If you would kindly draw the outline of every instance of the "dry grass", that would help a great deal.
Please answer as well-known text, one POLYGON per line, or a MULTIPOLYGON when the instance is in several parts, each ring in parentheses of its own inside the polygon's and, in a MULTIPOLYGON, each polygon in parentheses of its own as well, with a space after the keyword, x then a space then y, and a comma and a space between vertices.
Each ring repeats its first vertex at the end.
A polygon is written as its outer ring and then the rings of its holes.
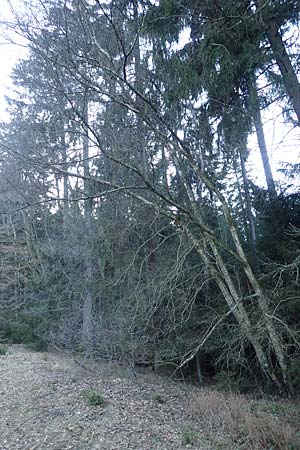
POLYGON ((265 401, 261 409, 261 402, 236 394, 225 394, 215 391, 203 391, 198 395, 193 397, 190 407, 191 416, 201 424, 201 434, 204 440, 208 441, 217 449, 226 448, 244 450, 300 450, 300 436, 297 430, 279 415, 271 412, 276 402, 269 402, 269 409, 265 401))

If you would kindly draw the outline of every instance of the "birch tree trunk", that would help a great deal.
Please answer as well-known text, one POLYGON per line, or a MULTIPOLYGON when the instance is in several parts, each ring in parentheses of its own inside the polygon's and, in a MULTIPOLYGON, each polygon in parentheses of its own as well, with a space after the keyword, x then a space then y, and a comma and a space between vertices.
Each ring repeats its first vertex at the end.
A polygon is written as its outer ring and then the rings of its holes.
MULTIPOLYGON (((281 390, 281 381, 275 376, 272 366, 269 362, 265 352, 257 337, 241 299, 235 286, 235 283, 228 271, 216 244, 213 231, 209 229, 205 223, 201 212, 195 200, 193 192, 187 180, 181 167, 178 158, 174 154, 174 159, 176 167, 181 177, 191 204, 193 208, 195 221, 205 230, 205 240, 207 240, 215 259, 219 271, 218 272, 207 257, 203 248, 203 244, 199 243, 193 236, 186 226, 185 229, 187 233, 214 277, 229 307, 233 312, 241 328, 255 349, 258 360, 262 368, 272 380, 277 387, 281 390)), ((205 184, 209 191, 215 194, 222 206, 225 220, 236 250, 236 254, 251 287, 258 306, 262 314, 262 319, 266 327, 268 337, 281 370, 282 381, 282 385, 289 393, 291 389, 288 377, 288 368, 284 351, 283 343, 280 335, 277 331, 270 314, 268 301, 253 271, 244 251, 231 213, 224 196, 218 189, 208 178, 205 173, 201 172, 191 159, 193 167, 205 184)))
POLYGON ((262 370, 265 374, 276 386, 279 390, 281 387, 280 382, 275 375, 266 353, 261 344, 257 335, 257 331, 252 325, 247 312, 243 305, 243 298, 239 295, 218 249, 214 243, 205 240, 199 241, 187 227, 184 228, 187 234, 201 258, 207 266, 209 271, 215 280, 229 308, 247 339, 253 346, 259 364, 262 370), (213 261, 207 254, 207 247, 210 248, 214 257, 215 263, 213 261))

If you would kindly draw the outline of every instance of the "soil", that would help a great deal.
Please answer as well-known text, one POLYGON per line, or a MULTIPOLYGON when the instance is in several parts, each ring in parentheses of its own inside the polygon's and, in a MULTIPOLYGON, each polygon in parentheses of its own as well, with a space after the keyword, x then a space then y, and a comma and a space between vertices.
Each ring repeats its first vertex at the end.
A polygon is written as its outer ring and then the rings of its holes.
MULTIPOLYGON (((107 450, 163 450, 184 449, 192 447, 193 433, 190 428, 189 415, 190 398, 200 388, 177 383, 147 372, 133 377, 121 373, 121 369, 98 365, 82 366, 69 356, 56 352, 39 353, 31 351, 20 345, 9 346, 7 354, 0 357, 0 450, 7 450, 94 450, 98 449, 107 450), (90 405, 85 395, 86 391, 91 389, 101 393, 105 400, 104 404, 99 406, 90 405)), ((207 446, 201 443, 193 444, 193 449, 208 450, 207 446)))

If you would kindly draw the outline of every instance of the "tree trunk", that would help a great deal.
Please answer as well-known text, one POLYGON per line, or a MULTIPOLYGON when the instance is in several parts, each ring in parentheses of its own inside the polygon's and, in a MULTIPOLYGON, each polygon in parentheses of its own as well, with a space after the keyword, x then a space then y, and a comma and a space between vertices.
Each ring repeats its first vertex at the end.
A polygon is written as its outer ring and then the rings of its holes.
POLYGON ((197 376, 199 385, 201 385, 203 384, 203 380, 201 366, 199 353, 197 353, 195 357, 196 361, 197 376))
POLYGON ((273 372, 272 367, 264 350, 257 336, 257 332, 252 325, 248 316, 248 314, 243 305, 243 300, 239 295, 223 260, 215 244, 211 241, 207 243, 211 249, 215 260, 215 265, 213 262, 207 255, 207 251, 203 246, 203 239, 201 242, 195 238, 189 229, 185 226, 185 230, 187 234, 201 258, 207 266, 211 274, 215 280, 230 310, 231 311, 245 336, 252 345, 254 349, 259 364, 263 372, 275 384, 278 389, 280 389, 280 382, 273 372))
MULTIPOLYGON (((135 76, 134 87, 137 92, 143 92, 142 83, 141 60, 139 32, 140 34, 139 23, 139 12, 138 10, 139 4, 138 0, 132 0, 134 19, 134 29, 135 35, 134 37, 135 41, 133 54, 134 56, 134 60, 135 76)), ((147 162, 146 152, 144 123, 141 115, 136 115, 137 127, 137 143, 139 150, 139 165, 143 174, 146 175, 148 171, 147 162)), ((136 101, 138 108, 142 110, 144 106, 143 102, 137 95, 136 101)))
POLYGON ((268 154, 267 149, 261 116, 260 105, 257 91, 257 87, 255 79, 254 78, 248 82, 248 87, 250 99, 251 111, 256 132, 259 147, 264 170, 265 177, 268 191, 271 199, 277 196, 272 172, 268 154))
MULTIPOLYGON (((178 159, 174 155, 176 166, 184 183, 185 188, 193 208, 196 220, 203 228, 206 227, 209 233, 207 237, 218 267, 222 275, 221 279, 217 271, 213 268, 201 245, 197 243, 197 238, 193 241, 201 256, 208 266, 218 285, 230 309, 234 307, 233 311, 238 322, 255 349, 261 367, 265 369, 270 377, 280 390, 281 388, 281 383, 274 374, 263 349, 252 328, 249 318, 236 289, 233 281, 229 273, 213 238, 214 233, 206 226, 203 220, 201 212, 197 207, 192 190, 188 183, 180 166, 178 159)), ((289 391, 290 387, 288 376, 288 370, 283 345, 280 334, 276 330, 269 311, 269 305, 264 293, 253 271, 244 251, 232 216, 224 196, 205 174, 198 169, 197 165, 189 158, 191 164, 196 172, 203 181, 210 192, 214 193, 221 204, 226 222, 239 259, 243 269, 244 273, 248 280, 262 315, 262 319, 265 324, 269 339, 272 346, 281 371, 282 378, 282 387, 289 391)), ((191 233, 188 234, 192 237, 191 233)))
POLYGON ((298 126, 300 124, 300 84, 288 54, 277 24, 275 20, 269 20, 264 10, 264 2, 261 0, 255 0, 256 8, 260 9, 262 23, 276 61, 282 76, 284 86, 292 104, 297 117, 298 126))
POLYGON ((281 73, 283 80, 284 86, 292 104, 297 117, 297 122, 300 127, 300 84, 297 77, 296 73, 293 67, 289 56, 287 52, 281 35, 275 22, 268 23, 267 36, 274 54, 274 57, 281 73))
POLYGON ((247 217, 248 221, 249 233, 249 238, 254 270, 256 274, 260 273, 260 266, 257 253, 256 237, 256 233, 254 219, 251 206, 251 200, 249 190, 249 184, 247 174, 244 157, 241 150, 240 153, 240 158, 241 164, 242 174, 244 189, 245 201, 247 217))
MULTIPOLYGON (((68 183, 68 176, 65 172, 63 178, 63 216, 64 224, 66 224, 69 206, 68 203, 69 198, 68 183)), ((65 138, 65 134, 64 129, 61 134, 61 144, 62 160, 63 168, 66 172, 68 170, 67 157, 67 147, 65 138)))
MULTIPOLYGON (((82 333, 81 344, 85 350, 89 350, 91 346, 91 341, 93 334, 93 298, 91 286, 93 278, 92 251, 92 237, 91 233, 92 223, 92 218, 93 200, 89 198, 84 201, 85 235, 85 290, 83 306, 83 312, 82 333)), ((83 136, 82 140, 83 148, 82 154, 83 158, 84 182, 84 194, 88 197, 91 193, 89 177, 90 177, 89 156, 89 148, 88 125, 88 105, 87 90, 86 90, 84 99, 83 112, 84 119, 83 124, 83 136)))

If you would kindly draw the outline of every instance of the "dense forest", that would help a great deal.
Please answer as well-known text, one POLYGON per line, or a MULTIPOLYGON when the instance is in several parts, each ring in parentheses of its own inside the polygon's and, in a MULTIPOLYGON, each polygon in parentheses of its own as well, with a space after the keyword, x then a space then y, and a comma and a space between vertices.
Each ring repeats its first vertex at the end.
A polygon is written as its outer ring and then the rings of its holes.
POLYGON ((27 11, 12 10, 13 19, 5 24, 8 35, 27 43, 27 54, 15 67, 12 74, 14 90, 7 100, 10 120, 1 124, 0 139, 1 160, 0 195, 1 231, 0 249, 1 269, 0 288, 1 334, 15 342, 26 340, 48 344, 90 357, 112 359, 131 365, 169 366, 175 372, 193 372, 200 383, 207 378, 227 380, 245 391, 260 386, 273 392, 290 395, 300 388, 300 305, 299 284, 300 194, 298 189, 299 163, 281 166, 286 182, 274 182, 262 120, 275 105, 288 127, 300 126, 299 33, 300 3, 296 0, 45 0, 24 2, 27 11), (249 137, 257 138, 265 176, 260 185, 254 181, 249 166, 249 137))

